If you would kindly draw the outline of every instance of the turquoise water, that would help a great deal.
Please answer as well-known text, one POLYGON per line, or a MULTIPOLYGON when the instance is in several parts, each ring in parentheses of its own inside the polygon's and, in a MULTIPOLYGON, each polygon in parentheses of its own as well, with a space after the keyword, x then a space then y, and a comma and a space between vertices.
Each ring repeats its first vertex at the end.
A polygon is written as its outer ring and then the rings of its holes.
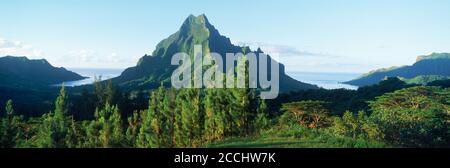
MULTIPOLYGON (((340 83, 349 80, 356 78, 361 74, 343 73, 333 73, 311 72, 287 72, 288 75, 297 80, 308 83, 317 85, 320 87, 327 89, 336 89, 341 88, 352 89, 356 89, 358 87, 340 83)), ((124 69, 105 69, 83 68, 69 68, 68 70, 75 72, 83 76, 90 77, 84 80, 72 81, 64 82, 65 86, 69 86, 70 87, 91 84, 94 82, 95 76, 101 76, 103 81, 104 80, 119 76, 124 69)))

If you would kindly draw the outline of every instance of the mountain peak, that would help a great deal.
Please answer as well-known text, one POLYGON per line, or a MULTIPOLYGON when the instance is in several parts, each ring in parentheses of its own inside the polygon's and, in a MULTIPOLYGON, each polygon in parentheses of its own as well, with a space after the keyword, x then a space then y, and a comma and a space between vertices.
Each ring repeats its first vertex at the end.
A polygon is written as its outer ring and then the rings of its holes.
POLYGON ((184 23, 192 24, 193 23, 204 23, 202 24, 208 23, 209 25, 209 22, 205 14, 200 14, 202 15, 195 16, 191 14, 185 19, 184 23))
POLYGON ((207 31, 210 32, 213 27, 209 22, 206 16, 206 15, 203 14, 198 16, 195 16, 191 14, 186 19, 180 29, 181 34, 192 34, 199 33, 203 32, 203 33, 207 31))
MULTIPOLYGON (((122 86, 130 88, 142 87, 144 86, 151 89, 159 86, 162 81, 166 83, 170 83, 172 72, 178 67, 171 65, 171 58, 176 54, 181 52, 188 53, 188 55, 194 54, 194 45, 201 45, 203 54, 214 52, 222 56, 222 60, 226 60, 225 56, 229 53, 252 52, 249 47, 233 45, 228 37, 221 35, 217 29, 211 24, 210 24, 206 15, 202 14, 198 16, 189 15, 182 25, 179 31, 176 32, 160 42, 157 45, 151 56, 146 55, 140 59, 138 63, 135 67, 131 67, 125 70, 120 76, 113 79, 113 82, 117 83, 122 86)), ((284 65, 277 63, 279 64, 280 80, 280 91, 285 92, 297 90, 313 89, 317 89, 317 86, 304 83, 295 80, 285 74, 284 65)))
POLYGON ((152 54, 154 56, 165 57, 169 57, 178 52, 185 52, 190 53, 190 51, 194 45, 202 45, 206 48, 210 43, 212 41, 214 41, 212 46, 208 46, 214 50, 214 44, 218 43, 222 46, 230 46, 231 44, 230 40, 223 36, 222 37, 216 28, 211 24, 209 22, 205 14, 202 14, 197 16, 189 15, 183 23, 181 27, 178 31, 167 38, 161 41, 156 47, 156 48, 152 54))

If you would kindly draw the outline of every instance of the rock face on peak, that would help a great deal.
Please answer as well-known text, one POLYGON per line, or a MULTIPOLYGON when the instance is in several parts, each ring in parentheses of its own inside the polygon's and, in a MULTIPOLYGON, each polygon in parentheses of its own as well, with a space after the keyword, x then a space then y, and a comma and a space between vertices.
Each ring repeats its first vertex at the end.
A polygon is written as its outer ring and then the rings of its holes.
POLYGON ((69 71, 62 67, 58 68, 54 67, 45 59, 31 60, 26 57, 4 56, 6 57, 0 57, 0 87, 21 88, 35 88, 39 86, 46 86, 59 83, 66 81, 71 81, 84 79, 85 77, 82 76, 73 72, 69 71))
POLYGON ((412 83, 425 84, 434 80, 444 79, 450 76, 450 53, 431 53, 433 54, 422 56, 418 56, 415 63, 410 66, 403 66, 399 67, 385 68, 373 71, 366 74, 356 79, 344 83, 357 86, 364 86, 376 84, 383 80, 387 77, 398 77, 412 83), (420 81, 418 82, 411 82, 413 81, 420 81))
MULTIPOLYGON (((217 29, 211 24, 205 15, 194 16, 190 15, 183 23, 179 30, 157 44, 156 48, 151 55, 146 55, 141 58, 140 59, 135 67, 131 67, 127 69, 118 77, 111 80, 115 83, 122 87, 134 89, 143 89, 154 88, 160 85, 160 81, 166 84, 169 84, 171 75, 178 66, 172 66, 170 62, 173 55, 180 52, 184 52, 193 55, 194 45, 201 45, 203 53, 207 53, 214 52, 218 53, 224 57, 228 53, 238 53, 243 51, 243 50, 252 52, 248 47, 242 47, 233 45, 230 39, 221 35, 217 29)), ((317 86, 304 83, 295 80, 285 74, 284 67, 280 62, 280 91, 285 92, 290 91, 310 89, 317 89, 317 86)))

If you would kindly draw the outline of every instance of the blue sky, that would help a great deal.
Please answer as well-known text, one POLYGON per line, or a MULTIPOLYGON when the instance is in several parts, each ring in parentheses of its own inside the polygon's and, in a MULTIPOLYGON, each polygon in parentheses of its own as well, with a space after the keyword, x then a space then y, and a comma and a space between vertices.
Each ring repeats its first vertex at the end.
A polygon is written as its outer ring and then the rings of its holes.
POLYGON ((450 52, 450 0, 348 0, 344 1, 330 0, 287 0, 283 1, 269 0, 248 0, 244 2, 236 0, 216 1, 197 0, 193 1, 181 1, 167 0, 163 1, 123 0, 1 0, 0 5, 2 15, 0 19, 0 55, 26 55, 32 58, 47 58, 54 66, 120 68, 134 66, 139 58, 146 53, 151 53, 158 42, 178 30, 185 18, 190 14, 198 15, 205 13, 213 25, 224 35, 230 38, 235 44, 246 44, 252 46, 260 46, 267 52, 279 52, 280 61, 286 65, 288 71, 339 72, 365 72, 372 69, 397 65, 412 64, 417 56, 438 52, 450 52))

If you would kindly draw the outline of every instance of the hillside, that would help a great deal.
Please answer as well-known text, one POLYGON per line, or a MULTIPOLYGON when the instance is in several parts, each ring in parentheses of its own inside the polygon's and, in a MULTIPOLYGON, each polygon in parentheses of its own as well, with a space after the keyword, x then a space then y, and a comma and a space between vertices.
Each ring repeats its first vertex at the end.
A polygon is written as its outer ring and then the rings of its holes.
POLYGON ((60 68, 54 67, 44 59, 35 60, 31 60, 26 57, 4 56, 6 57, 0 57, 0 87, 17 88, 28 88, 26 89, 49 86, 48 85, 60 83, 66 81, 71 81, 78 80, 86 78, 80 75, 61 67, 60 68))
MULTIPOLYGON (((372 85, 377 83, 381 81, 387 77, 398 77, 407 79, 411 79, 420 76, 441 76, 439 79, 442 79, 442 77, 450 76, 450 53, 432 53, 434 54, 423 56, 419 56, 414 64, 410 66, 406 66, 387 68, 376 70, 363 75, 355 80, 348 81, 344 83, 357 86, 363 86, 372 85)), ((437 79, 439 78, 432 78, 428 77, 427 80, 432 79, 437 79)), ((430 80, 426 82, 431 82, 430 80)))

